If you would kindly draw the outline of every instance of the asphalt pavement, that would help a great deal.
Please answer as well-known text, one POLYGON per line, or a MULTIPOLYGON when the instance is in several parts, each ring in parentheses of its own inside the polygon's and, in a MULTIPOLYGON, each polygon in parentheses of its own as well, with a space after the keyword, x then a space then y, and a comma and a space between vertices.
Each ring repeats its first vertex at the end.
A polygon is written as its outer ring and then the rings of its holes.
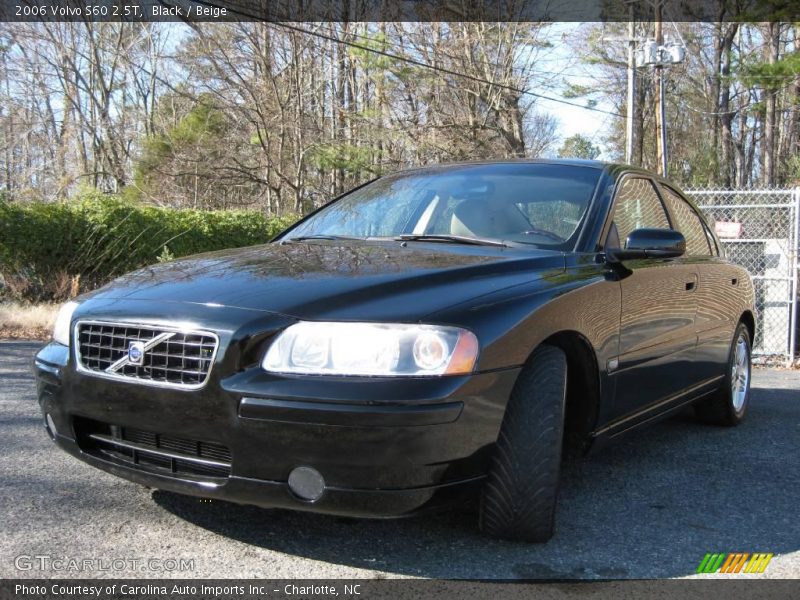
POLYGON ((137 486, 85 465, 57 449, 43 431, 29 362, 39 343, 0 341, 0 577, 217 577, 313 578, 392 577, 581 579, 691 577, 706 552, 767 552, 776 554, 762 577, 800 577, 800 525, 797 518, 800 493, 800 371, 757 370, 754 375, 750 413, 744 425, 733 429, 703 426, 684 413, 635 433, 595 454, 565 465, 555 537, 544 546, 505 542, 482 537, 476 529, 476 514, 466 509, 402 520, 382 521, 359 520, 209 502, 137 486), (90 560, 89 570, 74 570, 75 560, 90 560))

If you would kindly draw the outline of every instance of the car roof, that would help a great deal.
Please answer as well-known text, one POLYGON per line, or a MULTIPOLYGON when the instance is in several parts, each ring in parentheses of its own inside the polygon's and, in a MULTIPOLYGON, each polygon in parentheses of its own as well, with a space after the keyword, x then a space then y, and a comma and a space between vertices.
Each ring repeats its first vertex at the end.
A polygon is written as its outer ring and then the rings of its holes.
POLYGON ((599 169, 603 169, 610 166, 624 166, 608 162, 595 160, 572 158, 559 158, 555 159, 543 158, 510 158, 508 159, 494 159, 463 161, 444 163, 434 163, 426 165, 413 166, 395 171, 395 173, 406 173, 419 171, 442 170, 467 166, 511 164, 542 164, 557 165, 578 166, 599 169))
POLYGON ((452 168, 458 168, 468 166, 514 164, 536 164, 576 166, 608 171, 615 178, 624 173, 634 173, 647 176, 658 181, 674 185, 664 178, 655 173, 642 168, 622 163, 596 160, 572 158, 509 158, 507 159, 492 159, 430 164, 410 167, 389 173, 386 175, 396 175, 419 172, 423 173, 427 172, 446 171, 452 168))

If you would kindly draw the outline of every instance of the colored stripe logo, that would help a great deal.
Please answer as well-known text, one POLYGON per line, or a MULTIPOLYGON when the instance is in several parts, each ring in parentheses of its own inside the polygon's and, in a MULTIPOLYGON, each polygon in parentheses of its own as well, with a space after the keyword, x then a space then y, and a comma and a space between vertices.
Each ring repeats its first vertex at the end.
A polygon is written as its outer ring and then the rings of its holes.
POLYGON ((729 574, 742 573, 763 573, 774 555, 773 553, 707 553, 702 560, 696 569, 696 573, 713 573, 717 572, 729 574))

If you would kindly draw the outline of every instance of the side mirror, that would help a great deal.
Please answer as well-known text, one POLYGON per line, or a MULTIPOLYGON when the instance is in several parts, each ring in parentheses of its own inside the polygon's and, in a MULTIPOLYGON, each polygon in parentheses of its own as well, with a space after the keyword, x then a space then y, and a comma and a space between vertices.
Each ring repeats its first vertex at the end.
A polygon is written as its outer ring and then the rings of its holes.
POLYGON ((626 240, 624 249, 608 249, 606 253, 607 261, 612 263, 630 260, 649 258, 669 258, 682 256, 685 252, 686 246, 685 238, 680 232, 669 229, 641 228, 631 232, 626 240))

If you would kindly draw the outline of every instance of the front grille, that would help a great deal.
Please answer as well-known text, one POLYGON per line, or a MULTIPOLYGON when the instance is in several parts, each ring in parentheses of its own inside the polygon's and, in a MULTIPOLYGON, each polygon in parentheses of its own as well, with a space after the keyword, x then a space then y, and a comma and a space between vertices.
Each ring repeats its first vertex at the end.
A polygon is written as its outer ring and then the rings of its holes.
POLYGON ((79 321, 76 326, 76 343, 78 363, 81 371, 106 377, 129 380, 144 384, 195 389, 203 386, 207 380, 218 344, 217 336, 208 332, 182 330, 149 326, 85 321, 79 321), (140 364, 130 360, 129 351, 133 342, 139 342, 138 349, 144 349, 140 364))
POLYGON ((230 475, 232 458, 229 448, 219 443, 196 440, 134 428, 109 424, 83 418, 75 418, 74 425, 79 445, 83 451, 133 467, 165 474, 184 475, 203 478, 226 478, 230 475))

